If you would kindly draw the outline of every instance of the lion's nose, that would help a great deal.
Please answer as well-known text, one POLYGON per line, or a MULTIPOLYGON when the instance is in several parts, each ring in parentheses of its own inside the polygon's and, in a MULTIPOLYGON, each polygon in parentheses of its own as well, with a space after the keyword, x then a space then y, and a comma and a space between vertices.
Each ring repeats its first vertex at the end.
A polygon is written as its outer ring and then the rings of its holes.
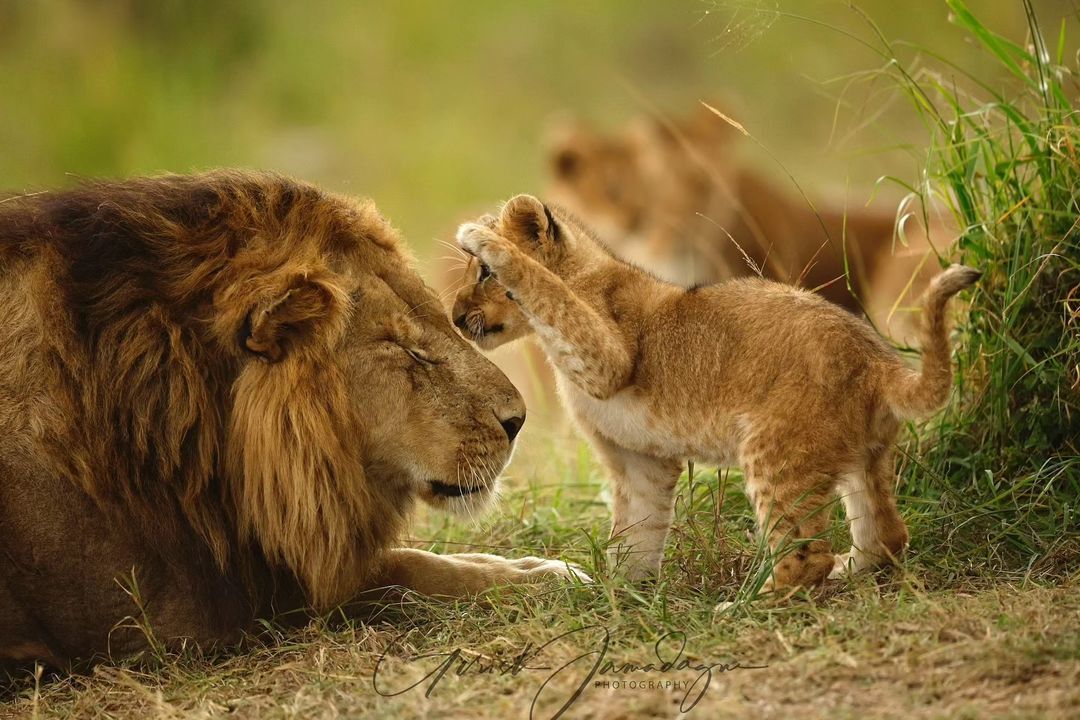
POLYGON ((513 442, 523 426, 525 419, 524 414, 518 416, 514 416, 504 419, 500 419, 500 423, 506 434, 509 442, 513 442))

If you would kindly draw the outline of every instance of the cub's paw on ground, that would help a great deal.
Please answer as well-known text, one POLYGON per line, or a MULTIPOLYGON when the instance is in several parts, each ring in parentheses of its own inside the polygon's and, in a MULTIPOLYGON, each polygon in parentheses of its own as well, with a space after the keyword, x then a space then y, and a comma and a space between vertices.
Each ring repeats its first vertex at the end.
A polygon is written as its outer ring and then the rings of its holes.
POLYGON ((846 553, 834 555, 834 564, 832 569, 828 576, 829 580, 841 579, 852 575, 861 570, 853 551, 846 553))

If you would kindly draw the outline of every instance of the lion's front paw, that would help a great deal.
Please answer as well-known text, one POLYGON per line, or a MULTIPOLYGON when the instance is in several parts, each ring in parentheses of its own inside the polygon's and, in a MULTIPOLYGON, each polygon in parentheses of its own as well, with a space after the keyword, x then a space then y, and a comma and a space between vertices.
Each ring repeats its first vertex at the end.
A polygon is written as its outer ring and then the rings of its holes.
POLYGON ((492 270, 496 270, 506 258, 508 242, 500 236, 481 218, 481 222, 464 223, 459 227, 456 237, 459 246, 468 253, 478 258, 492 270))
POLYGON ((530 556, 512 561, 515 566, 527 580, 539 580, 553 575, 568 580, 575 580, 583 584, 593 584, 593 579, 578 566, 559 560, 539 558, 530 556))

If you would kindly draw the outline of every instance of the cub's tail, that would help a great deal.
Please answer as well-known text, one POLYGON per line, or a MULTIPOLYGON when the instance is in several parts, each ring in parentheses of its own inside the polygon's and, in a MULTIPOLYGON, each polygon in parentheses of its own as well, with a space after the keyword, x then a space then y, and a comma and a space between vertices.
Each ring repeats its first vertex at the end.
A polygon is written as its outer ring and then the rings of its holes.
POLYGON ((920 373, 898 364, 885 378, 885 396, 893 411, 902 418, 912 419, 929 414, 946 403, 952 383, 951 350, 945 312, 947 301, 954 295, 973 284, 981 277, 982 272, 969 267, 955 264, 933 279, 925 294, 922 321, 922 367, 920 373))

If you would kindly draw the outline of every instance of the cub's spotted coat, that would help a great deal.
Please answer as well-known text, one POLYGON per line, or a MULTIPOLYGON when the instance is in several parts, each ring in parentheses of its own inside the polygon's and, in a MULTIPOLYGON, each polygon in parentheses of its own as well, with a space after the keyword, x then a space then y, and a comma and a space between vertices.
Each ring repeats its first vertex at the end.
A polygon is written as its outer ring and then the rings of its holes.
POLYGON ((811 293, 762 279, 741 279, 689 290, 662 281, 616 258, 570 217, 528 196, 517 196, 505 205, 500 215, 460 226, 458 243, 483 264, 478 283, 459 292, 454 311, 459 326, 486 348, 535 332, 556 373, 561 397, 609 470, 614 489, 613 528, 619 559, 632 579, 658 572, 673 511, 674 486, 686 459, 742 466, 760 526, 776 556, 770 585, 777 588, 818 583, 830 575, 895 560, 909 539, 894 500, 893 444, 902 419, 926 415, 946 402, 952 379, 945 315, 946 300, 979 278, 976 270, 954 265, 931 282, 924 304, 922 372, 910 369, 864 321, 811 293), (829 521, 829 504, 837 492, 843 500, 854 543, 849 552, 835 557, 821 536, 829 521), (485 318, 498 316, 498 331, 485 318))

